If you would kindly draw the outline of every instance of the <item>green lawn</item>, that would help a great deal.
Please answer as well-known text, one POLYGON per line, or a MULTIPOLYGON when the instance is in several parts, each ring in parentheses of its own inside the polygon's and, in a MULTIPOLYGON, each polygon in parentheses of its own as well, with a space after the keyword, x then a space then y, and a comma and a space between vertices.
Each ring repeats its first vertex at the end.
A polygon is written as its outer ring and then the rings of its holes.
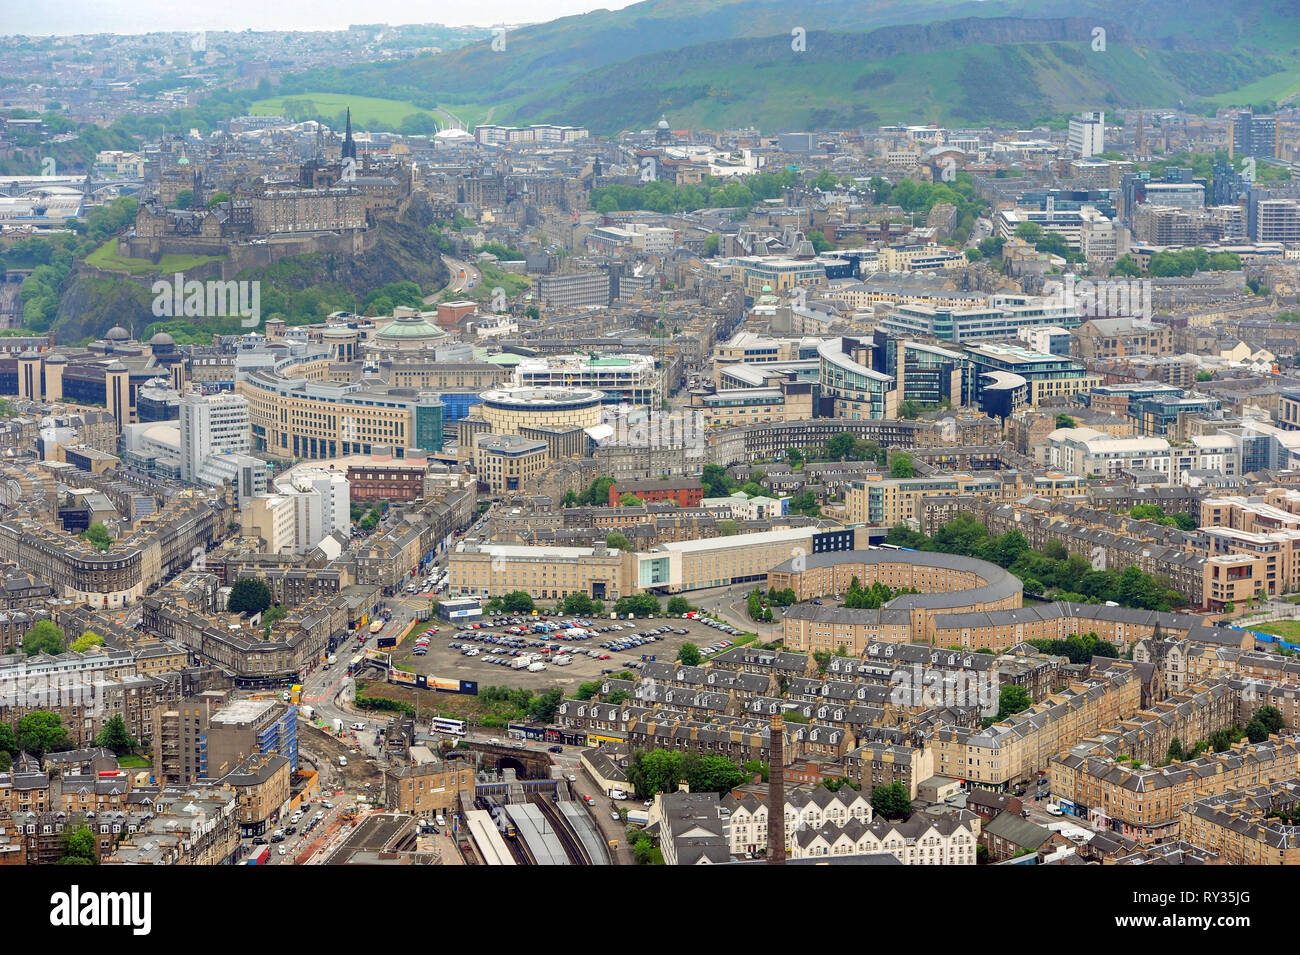
POLYGON ((380 127, 395 130, 406 116, 415 113, 432 117, 443 127, 445 121, 434 111, 420 107, 406 101, 316 91, 272 97, 254 102, 249 108, 249 115, 287 114, 284 104, 288 101, 309 101, 314 109, 321 115, 330 116, 351 108, 353 129, 366 129, 380 127))
POLYGON ((118 756, 118 763, 121 768, 147 768, 152 765, 151 761, 143 756, 131 755, 118 756))
POLYGON ((1256 625, 1250 625, 1251 629, 1283 637, 1289 642, 1300 642, 1300 620, 1284 620, 1282 621, 1273 621, 1256 625))
POLYGON ((106 271, 125 272, 131 275, 162 274, 181 272, 212 262, 222 261, 226 256, 163 255, 156 264, 148 259, 131 258, 118 255, 115 250, 116 240, 110 239, 86 257, 86 262, 93 267, 106 271))

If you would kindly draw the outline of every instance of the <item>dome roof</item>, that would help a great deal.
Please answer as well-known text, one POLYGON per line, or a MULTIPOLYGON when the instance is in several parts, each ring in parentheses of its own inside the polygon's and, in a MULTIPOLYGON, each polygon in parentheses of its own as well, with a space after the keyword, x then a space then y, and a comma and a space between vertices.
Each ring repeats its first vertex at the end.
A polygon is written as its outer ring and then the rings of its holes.
POLYGON ((442 337, 446 334, 443 330, 425 320, 422 316, 417 314, 400 316, 376 333, 376 339, 382 341, 407 341, 423 339, 432 339, 442 337))
POLYGON ((130 334, 126 329, 120 326, 113 326, 105 335, 105 340, 114 341, 124 341, 129 340, 130 334))
POLYGON ((152 336, 149 342, 150 346, 171 345, 175 345, 174 337, 165 332, 159 331, 152 336))

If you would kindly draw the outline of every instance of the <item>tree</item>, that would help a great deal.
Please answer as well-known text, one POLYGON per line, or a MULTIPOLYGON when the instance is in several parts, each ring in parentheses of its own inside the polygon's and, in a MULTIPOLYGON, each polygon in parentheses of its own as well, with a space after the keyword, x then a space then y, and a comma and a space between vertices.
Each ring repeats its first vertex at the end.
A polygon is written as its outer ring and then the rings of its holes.
POLYGON ((644 501, 631 492, 623 493, 620 497, 620 506, 637 507, 644 506, 644 501))
POLYGON ((565 596, 560 605, 561 612, 572 615, 587 616, 603 611, 603 605, 599 602, 594 600, 584 593, 576 592, 565 596))
POLYGON ((80 536, 91 543, 101 552, 107 551, 111 546, 113 539, 106 526, 101 522, 95 522, 80 536))
POLYGON ((632 753, 627 770, 627 777, 638 799, 648 799, 661 792, 675 792, 682 777, 682 753, 676 750, 654 749, 649 751, 636 750, 632 753))
POLYGON ((1141 274, 1141 269, 1136 259, 1130 254, 1124 254, 1117 259, 1110 272, 1110 277, 1139 277, 1141 274))
POLYGON ((605 543, 608 548, 626 552, 632 550, 632 545, 626 536, 618 532, 613 532, 606 537, 605 543))
POLYGON ((599 692, 600 688, 600 683, 592 681, 581 683, 574 694, 576 699, 585 701, 589 700, 599 692))
POLYGON ((101 646, 105 643, 103 637, 92 631, 87 630, 83 632, 82 636, 72 643, 69 649, 74 652, 83 652, 93 646, 101 646))
POLYGON ((798 469, 804 463, 805 457, 802 451, 794 447, 786 449, 786 459, 793 469, 798 469))
POLYGON ((889 819, 900 819, 905 820, 911 813, 911 799, 907 788, 900 780, 889 784, 876 787, 871 793, 871 803, 873 810, 876 814, 889 819))
POLYGON ((840 461, 854 457, 855 437, 851 432, 842 432, 829 438, 826 443, 827 456, 840 461))
POLYGON ((906 479, 914 477, 916 473, 914 461, 911 455, 903 452, 897 452, 891 456, 890 465, 890 473, 892 478, 906 479))
POLYGON ((0 751, 12 757, 20 752, 20 748, 12 727, 8 722, 0 722, 0 751))
POLYGON ((66 830, 62 838, 62 846, 63 852, 58 864, 85 865, 93 865, 98 863, 97 841, 96 836, 90 828, 84 824, 74 829, 66 830))
POLYGON ((1246 725, 1245 732, 1247 737, 1251 743, 1259 743, 1269 738, 1269 730, 1259 718, 1255 717, 1246 725))
POLYGON ((136 747, 136 741, 129 732, 122 715, 115 715, 106 721, 94 740, 95 745, 111 750, 118 756, 132 752, 136 747))
POLYGON ((1186 757, 1182 744, 1179 738, 1176 736, 1172 738, 1166 754, 1166 759, 1170 762, 1176 762, 1183 761, 1186 757))
POLYGON ((648 593, 642 593, 621 598, 614 604, 614 612, 618 614, 633 614, 639 617, 644 617, 661 612, 661 606, 657 598, 648 593))
POLYGON ((171 208, 183 210, 189 209, 193 206, 194 195, 192 190, 180 190, 177 194, 173 204, 171 208))
POLYGON ((1074 428, 1077 426, 1074 418, 1064 413, 1058 413, 1055 424, 1058 429, 1069 428, 1074 428))
POLYGON ((530 719, 548 724, 554 720, 556 710, 563 698, 562 692, 557 688, 553 688, 545 693, 532 699, 527 708, 527 714, 530 719))
POLYGON ((71 742, 58 714, 45 711, 33 711, 24 716, 19 722, 17 736, 19 745, 22 750, 40 759, 48 752, 68 748, 71 742))
POLYGON ((1265 705, 1256 713, 1256 718, 1261 721, 1270 733, 1277 733, 1281 732, 1285 725, 1285 719, 1279 710, 1275 707, 1271 705, 1265 705))
POLYGON ((707 464, 702 468, 701 481, 705 497, 725 497, 731 494, 736 486, 736 482, 730 478, 722 466, 713 464, 707 464))
POLYGON ((535 605, 532 597, 527 591, 512 591, 502 596, 502 607, 506 612, 514 614, 531 613, 535 605))
POLYGON ((65 636, 64 631, 48 620, 39 620, 22 639, 23 650, 29 657, 43 652, 53 654, 57 654, 63 652, 65 636))
POLYGON ((272 596, 268 585, 260 579, 244 577, 236 580, 232 587, 226 608, 228 612, 252 615, 266 611, 272 604, 272 596))
POLYGON ((691 606, 688 600, 684 597, 677 595, 669 598, 666 608, 669 614, 678 615, 687 613, 691 610, 691 606))
POLYGON ((1032 704, 1032 699, 1027 691, 1023 687, 1014 685, 1006 685, 1001 688, 999 694, 999 706, 996 721, 1001 721, 1006 719, 1010 716, 1028 709, 1032 704))
POLYGON ((725 793, 744 783, 747 777, 744 771, 729 759, 721 755, 711 754, 692 761, 685 766, 686 780, 692 792, 708 792, 725 793))
POLYGON ((289 612, 287 608, 280 604, 274 604, 264 612, 262 618, 262 625, 264 634, 269 636, 274 625, 287 617, 289 612))
POLYGON ((679 650, 676 660, 688 666, 696 666, 700 665, 702 657, 698 647, 694 644, 688 642, 683 644, 679 650))

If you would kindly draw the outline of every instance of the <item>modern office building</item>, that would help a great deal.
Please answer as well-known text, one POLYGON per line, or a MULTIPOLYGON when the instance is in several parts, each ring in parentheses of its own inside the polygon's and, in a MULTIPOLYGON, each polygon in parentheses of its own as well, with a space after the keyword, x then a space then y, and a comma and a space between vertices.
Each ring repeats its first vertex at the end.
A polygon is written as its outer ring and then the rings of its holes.
POLYGON ((1068 148, 1076 156, 1082 158, 1090 158, 1104 152, 1104 111, 1086 111, 1069 121, 1068 134, 1068 148))
POLYGON ((1252 111, 1244 109, 1238 112, 1230 127, 1229 150, 1229 157, 1244 156, 1264 158, 1274 158, 1279 155, 1278 148, 1279 128, 1275 116, 1254 116, 1252 111))
POLYGON ((898 396, 891 375, 870 368, 871 346, 863 340, 848 338, 826 340, 818 348, 821 399, 829 412, 824 416, 853 419, 876 419, 896 417, 898 396))

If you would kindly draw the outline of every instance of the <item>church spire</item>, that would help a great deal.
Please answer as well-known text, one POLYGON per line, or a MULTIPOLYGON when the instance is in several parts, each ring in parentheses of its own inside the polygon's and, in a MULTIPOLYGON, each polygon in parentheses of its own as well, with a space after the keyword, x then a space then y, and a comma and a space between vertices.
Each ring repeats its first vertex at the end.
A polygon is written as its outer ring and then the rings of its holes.
POLYGON ((356 156, 356 147, 353 138, 350 115, 350 107, 347 107, 345 135, 341 154, 343 158, 350 158, 355 160, 356 156))

